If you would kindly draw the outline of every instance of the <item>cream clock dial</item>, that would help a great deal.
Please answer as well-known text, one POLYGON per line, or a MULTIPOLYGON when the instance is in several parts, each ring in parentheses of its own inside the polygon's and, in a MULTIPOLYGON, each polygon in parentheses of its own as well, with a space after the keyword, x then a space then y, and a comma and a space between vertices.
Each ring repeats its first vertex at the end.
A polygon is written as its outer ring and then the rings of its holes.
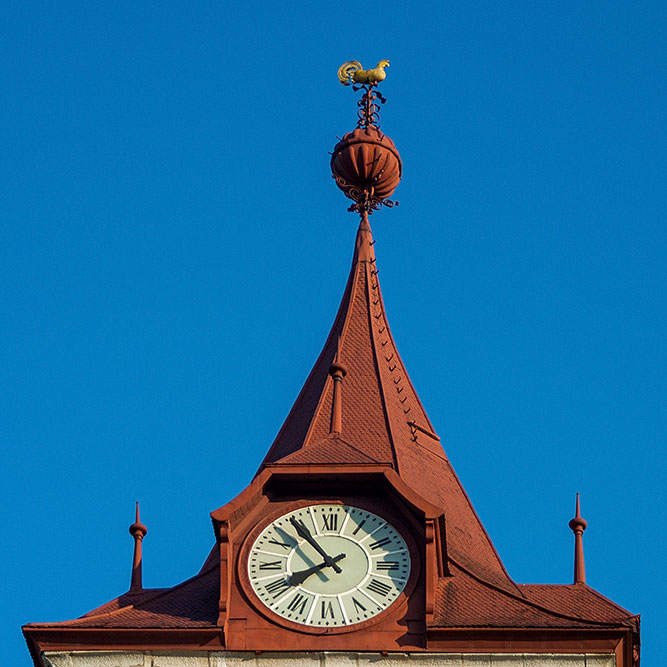
POLYGON ((409 577, 411 565, 408 547, 398 531, 381 517, 362 509, 345 505, 319 504, 301 508, 281 516, 263 530, 250 548, 247 565, 250 583, 258 598, 273 612, 290 621, 312 627, 340 627, 362 622, 375 616, 390 606, 404 589, 409 577))

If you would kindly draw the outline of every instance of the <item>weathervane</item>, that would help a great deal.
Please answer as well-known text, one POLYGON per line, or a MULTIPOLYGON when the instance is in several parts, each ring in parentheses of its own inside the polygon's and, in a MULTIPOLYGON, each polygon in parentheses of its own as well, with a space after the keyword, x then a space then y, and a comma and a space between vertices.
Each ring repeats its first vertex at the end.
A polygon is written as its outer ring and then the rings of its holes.
POLYGON ((392 207, 399 203, 388 199, 400 181, 402 169, 400 156, 392 140, 379 130, 379 108, 386 100, 377 88, 377 84, 386 78, 385 68, 390 65, 388 60, 380 60, 374 69, 365 70, 359 61, 348 61, 338 69, 338 78, 342 85, 351 85, 354 91, 362 90, 363 94, 358 102, 358 114, 357 128, 343 136, 335 147, 331 159, 332 174, 338 186, 354 203, 347 210, 357 212, 364 217, 383 206, 392 207))
POLYGON ((387 101, 376 88, 377 84, 386 78, 385 68, 389 66, 389 60, 380 60, 374 69, 365 70, 359 61, 348 61, 341 66, 338 71, 338 78, 342 85, 352 85, 353 91, 364 90, 364 93, 357 104, 359 109, 357 127, 364 128, 373 125, 379 128, 379 106, 376 100, 383 104, 387 101))

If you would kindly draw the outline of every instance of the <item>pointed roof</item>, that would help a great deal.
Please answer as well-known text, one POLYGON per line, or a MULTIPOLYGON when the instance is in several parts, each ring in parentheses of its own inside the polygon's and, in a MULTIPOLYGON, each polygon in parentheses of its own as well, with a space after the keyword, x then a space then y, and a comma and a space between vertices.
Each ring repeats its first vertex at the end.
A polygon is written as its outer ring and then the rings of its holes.
MULTIPOLYGON (((357 235, 351 270, 336 319, 322 351, 303 388, 259 469, 311 465, 387 465, 422 498, 444 511, 449 574, 438 580, 431 628, 435 631, 458 629, 528 629, 580 630, 626 627, 638 633, 639 619, 582 583, 571 585, 516 584, 511 580, 451 466, 416 393, 391 336, 379 286, 372 235, 367 216, 363 214, 357 235), (339 388, 342 411, 340 432, 332 430, 333 377, 329 370, 334 361, 347 370, 339 388)), ((198 575, 172 588, 130 591, 75 620, 52 623, 33 623, 23 627, 31 647, 67 632, 150 630, 205 631, 218 638, 220 570, 218 547, 214 546, 198 575)), ((242 494, 226 506, 241 502, 242 494)))
POLYGON ((364 213, 358 229, 351 270, 337 315, 323 349, 282 427, 260 467, 323 463, 376 463, 388 465, 423 498, 443 510, 447 521, 448 557, 485 581, 510 591, 517 592, 450 464, 430 421, 409 378, 390 331, 380 288, 372 235, 368 215, 364 213), (330 365, 336 360, 345 365, 347 373, 342 382, 342 427, 340 435, 330 433, 333 392, 333 381, 329 373, 330 365))

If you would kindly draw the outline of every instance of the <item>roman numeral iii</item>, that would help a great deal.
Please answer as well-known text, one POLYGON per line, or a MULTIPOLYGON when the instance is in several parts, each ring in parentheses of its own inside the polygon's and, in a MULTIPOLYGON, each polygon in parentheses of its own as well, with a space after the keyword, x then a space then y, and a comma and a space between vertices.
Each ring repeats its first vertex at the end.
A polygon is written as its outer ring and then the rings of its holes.
POLYGON ((399 567, 399 563, 396 561, 378 561, 375 568, 379 571, 384 571, 397 570, 399 567))

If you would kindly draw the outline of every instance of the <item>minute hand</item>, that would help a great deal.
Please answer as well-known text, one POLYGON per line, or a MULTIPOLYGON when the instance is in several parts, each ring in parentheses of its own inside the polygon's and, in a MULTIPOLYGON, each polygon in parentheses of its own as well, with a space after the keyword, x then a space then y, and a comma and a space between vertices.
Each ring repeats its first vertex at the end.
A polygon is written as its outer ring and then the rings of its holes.
POLYGON ((335 563, 333 558, 325 552, 323 548, 315 541, 310 531, 302 521, 298 521, 295 517, 290 517, 290 522, 294 527, 298 535, 307 541, 323 558, 326 565, 332 567, 336 573, 341 573, 342 571, 340 567, 335 563))

